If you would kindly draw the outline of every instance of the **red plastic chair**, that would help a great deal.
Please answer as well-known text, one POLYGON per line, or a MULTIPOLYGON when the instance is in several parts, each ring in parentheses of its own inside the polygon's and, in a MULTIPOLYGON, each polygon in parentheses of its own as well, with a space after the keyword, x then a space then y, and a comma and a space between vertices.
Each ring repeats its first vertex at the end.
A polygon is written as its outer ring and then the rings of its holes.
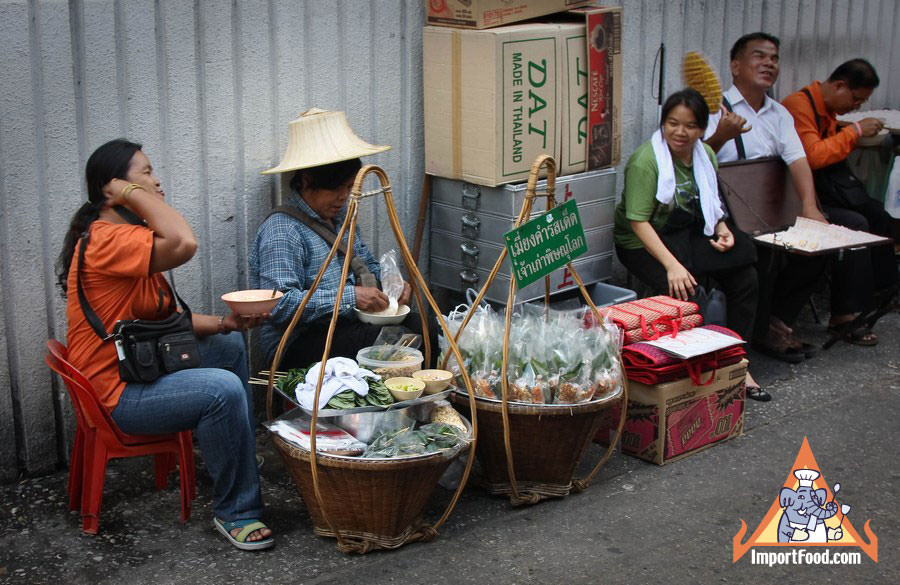
POLYGON ((99 400, 89 380, 67 360, 68 354, 66 347, 54 338, 47 342, 48 352, 44 360, 49 367, 63 378, 75 411, 77 423, 70 465, 68 488, 70 509, 82 509, 82 531, 97 535, 106 469, 108 459, 151 455, 155 455, 155 487, 162 490, 166 487, 169 473, 178 461, 181 490, 181 516, 183 524, 190 518, 191 502, 196 496, 196 484, 191 431, 159 435, 129 435, 122 432, 99 400))

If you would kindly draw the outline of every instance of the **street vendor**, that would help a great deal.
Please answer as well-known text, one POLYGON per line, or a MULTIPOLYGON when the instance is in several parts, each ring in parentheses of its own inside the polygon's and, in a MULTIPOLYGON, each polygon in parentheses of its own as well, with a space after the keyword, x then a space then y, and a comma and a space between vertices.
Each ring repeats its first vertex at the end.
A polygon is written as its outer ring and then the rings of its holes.
MULTIPOLYGON (((727 325, 745 339, 751 336, 758 293, 755 250, 748 236, 729 226, 718 191, 716 173, 716 157, 712 150, 700 140, 708 124, 709 110, 703 97, 694 89, 685 89, 669 96, 662 108, 660 126, 649 140, 636 149, 626 165, 624 193, 615 213, 614 236, 617 256, 625 267, 657 294, 667 294, 681 300, 689 300, 696 294, 697 278, 708 276, 715 280, 726 295, 727 325)), ((748 397, 764 402, 772 397, 757 385, 748 371, 746 382, 748 397)))
MULTIPOLYGON (((310 109, 290 123, 289 146, 280 164, 264 173, 292 173, 283 177, 285 186, 284 205, 273 211, 259 227, 249 255, 251 287, 261 289, 276 289, 285 293, 267 321, 261 328, 261 344, 267 360, 271 362, 283 334, 329 253, 346 216, 348 199, 356 176, 362 165, 360 157, 386 151, 391 147, 372 145, 360 139, 350 127, 343 112, 310 109)), ((357 230, 354 238, 352 268, 345 281, 341 282, 343 252, 335 255, 306 306, 282 356, 281 365, 286 368, 306 367, 322 359, 329 324, 339 287, 344 288, 329 356, 355 358, 358 350, 373 345, 382 327, 357 321, 354 309, 374 314, 389 308, 389 297, 378 287, 382 269, 357 230)), ((402 323, 412 329, 421 329, 418 315, 411 312, 402 323)), ((411 286, 404 281, 402 294, 397 299, 398 306, 409 303, 411 286)), ((341 243, 346 251, 347 235, 341 243)))

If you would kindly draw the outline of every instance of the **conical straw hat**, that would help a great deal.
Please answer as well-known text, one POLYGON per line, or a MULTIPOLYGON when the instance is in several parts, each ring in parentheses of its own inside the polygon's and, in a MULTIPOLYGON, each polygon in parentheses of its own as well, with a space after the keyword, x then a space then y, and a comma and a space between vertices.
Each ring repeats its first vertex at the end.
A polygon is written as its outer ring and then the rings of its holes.
POLYGON ((262 174, 272 174, 313 167, 361 157, 389 150, 390 146, 369 144, 358 137, 348 124, 345 113, 341 111, 330 111, 313 108, 302 113, 298 119, 289 122, 289 144, 281 161, 276 167, 263 171, 262 174))

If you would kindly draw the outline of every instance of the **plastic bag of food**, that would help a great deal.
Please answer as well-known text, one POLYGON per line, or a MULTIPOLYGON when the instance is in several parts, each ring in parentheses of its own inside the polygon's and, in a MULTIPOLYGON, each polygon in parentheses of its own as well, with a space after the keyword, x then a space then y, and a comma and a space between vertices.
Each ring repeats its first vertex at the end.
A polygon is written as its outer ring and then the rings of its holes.
POLYGON ((469 372, 473 385, 473 390, 477 396, 489 398, 499 398, 501 394, 501 381, 500 376, 502 364, 502 325, 497 315, 490 306, 482 306, 477 309, 475 314, 463 333, 460 339, 467 352, 471 357, 469 372))
POLYGON ((379 262, 381 269, 381 285, 382 291, 389 299, 388 315, 396 314, 398 310, 398 300, 402 295, 404 288, 404 279, 397 260, 397 250, 391 249, 380 256, 379 262))
POLYGON ((585 346, 592 348, 592 352, 585 357, 590 360, 591 374, 591 380, 594 387, 594 397, 602 397, 619 391, 623 385, 623 369, 621 363, 622 331, 608 319, 604 317, 601 323, 595 324, 585 331, 586 341, 585 346))
POLYGON ((374 439, 363 454, 363 458, 391 458, 413 456, 431 453, 446 449, 454 448, 468 440, 465 432, 454 426, 443 423, 428 423, 416 428, 405 428, 382 434, 374 439))
MULTIPOLYGON (((461 304, 456 306, 451 312, 443 317, 447 325, 447 331, 450 336, 455 336, 469 309, 468 305, 461 304)), ((444 356, 451 352, 449 342, 442 332, 438 337, 439 356, 438 363, 443 363, 444 356)), ((455 357, 456 356, 450 355, 447 364, 447 369, 457 376, 460 374, 460 369, 455 357)), ((470 363, 470 357, 468 351, 458 344, 464 362, 464 366, 468 371, 470 363)))
MULTIPOLYGON (((366 445, 355 438, 346 431, 328 423, 319 421, 316 427, 316 451, 344 455, 359 455, 366 449, 366 445)), ((263 423, 269 430, 290 443, 308 451, 311 449, 310 429, 311 419, 305 416, 292 415, 263 423)))

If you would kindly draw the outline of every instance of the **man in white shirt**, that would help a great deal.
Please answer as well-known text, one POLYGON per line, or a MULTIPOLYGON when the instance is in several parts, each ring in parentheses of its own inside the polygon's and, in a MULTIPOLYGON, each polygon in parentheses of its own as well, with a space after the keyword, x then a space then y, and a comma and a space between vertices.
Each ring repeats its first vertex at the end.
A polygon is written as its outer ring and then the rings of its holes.
MULTIPOLYGON (((704 140, 716 151, 720 162, 778 156, 785 162, 801 205, 801 216, 818 221, 827 222, 818 205, 812 173, 791 115, 782 105, 766 95, 777 79, 779 71, 779 40, 774 36, 759 32, 742 36, 731 49, 730 64, 733 84, 723 95, 723 108, 716 114, 711 114, 704 140)), ((759 265, 761 302, 753 341, 756 347, 772 357, 795 363, 814 354, 813 348, 795 337, 791 327, 827 265, 824 258, 801 257, 789 254, 773 254, 770 249, 761 247, 759 265)), ((846 294, 840 284, 832 286, 832 321, 839 317, 846 294)), ((849 307, 845 310, 851 320, 853 310, 849 307)))

